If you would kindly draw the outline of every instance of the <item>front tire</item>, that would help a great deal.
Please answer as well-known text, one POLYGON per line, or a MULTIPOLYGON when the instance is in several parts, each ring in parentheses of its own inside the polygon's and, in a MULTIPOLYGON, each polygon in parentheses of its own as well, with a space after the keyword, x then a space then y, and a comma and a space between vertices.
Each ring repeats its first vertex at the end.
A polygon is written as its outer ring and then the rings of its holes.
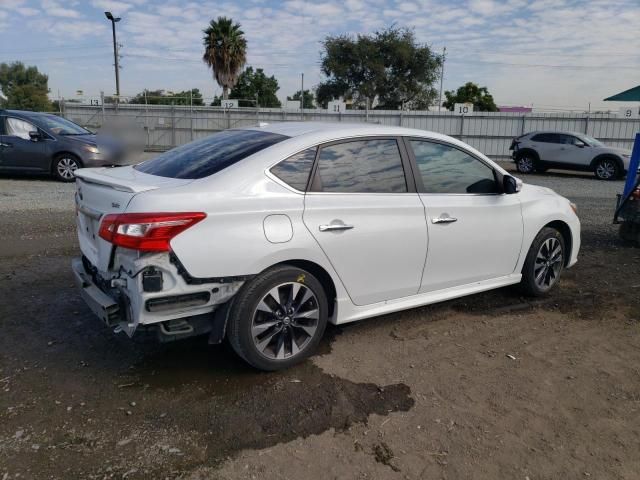
POLYGON ((528 153, 525 153, 518 156, 516 160, 516 168, 519 173, 528 174, 534 172, 536 159, 535 160, 534 156, 528 153))
POLYGON ((553 228, 545 227, 538 234, 535 238, 527 254, 522 271, 521 289, 526 295, 535 297, 542 296, 548 293, 558 282, 564 266, 565 258, 565 244, 564 239, 559 231, 553 228))
POLYGON ((615 180, 621 176, 621 170, 617 162, 612 158, 606 158, 599 159, 596 163, 594 172, 596 177, 601 180, 615 180))
POLYGON ((298 268, 285 265, 267 270, 243 286, 236 296, 230 313, 227 336, 232 347, 238 355, 255 368, 267 371, 273 371, 287 368, 302 361, 314 353, 323 335, 328 317, 328 304, 326 294, 320 282, 310 273, 298 268))
POLYGON ((74 172, 82 166, 78 158, 70 154, 62 154, 57 156, 53 163, 53 174, 59 181, 66 182, 71 182, 75 180, 74 172))

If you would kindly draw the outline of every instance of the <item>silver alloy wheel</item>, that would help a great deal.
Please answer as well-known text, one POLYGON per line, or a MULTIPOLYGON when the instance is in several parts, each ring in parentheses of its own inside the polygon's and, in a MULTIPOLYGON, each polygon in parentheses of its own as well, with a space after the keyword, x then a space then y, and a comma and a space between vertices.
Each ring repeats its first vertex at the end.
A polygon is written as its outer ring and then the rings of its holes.
POLYGON ((523 156, 518 159, 518 170, 523 173, 529 173, 533 171, 534 167, 532 158, 528 156, 523 156))
POLYGON ((79 167, 77 162, 75 159, 68 157, 64 157, 57 161, 56 169, 60 177, 66 180, 70 180, 74 178, 74 173, 79 167))
POLYGON ((537 254, 534 267, 534 279, 537 286, 542 290, 548 290, 556 283, 563 264, 563 252, 559 239, 551 237, 544 241, 537 254))
POLYGON ((258 352, 267 358, 273 360, 284 360, 297 355, 304 350, 314 336, 318 327, 319 315, 319 303, 314 293, 304 284, 296 282, 287 282, 272 288, 262 299, 258 304, 253 315, 251 327, 251 337, 258 352))
POLYGON ((609 179, 613 177, 616 172, 616 166, 613 162, 613 160, 608 159, 604 159, 599 162, 596 168, 596 173, 598 178, 605 179, 609 179))

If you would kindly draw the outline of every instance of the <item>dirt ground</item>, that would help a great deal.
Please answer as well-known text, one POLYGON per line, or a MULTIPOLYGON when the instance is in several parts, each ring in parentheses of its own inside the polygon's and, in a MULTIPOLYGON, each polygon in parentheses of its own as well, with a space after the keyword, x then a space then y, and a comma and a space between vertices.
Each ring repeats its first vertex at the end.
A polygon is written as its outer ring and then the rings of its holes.
POLYGON ((610 221, 618 183, 605 183, 586 177, 557 174, 525 180, 551 186, 578 203, 583 219, 583 245, 578 265, 564 273, 560 287, 544 300, 529 301, 508 288, 330 329, 318 356, 286 372, 264 374, 246 367, 225 345, 209 347, 203 338, 162 346, 149 339, 130 340, 105 328, 84 305, 71 281, 70 259, 77 254, 72 205, 63 187, 58 200, 20 210, 19 192, 61 188, 52 182, 34 179, 0 179, 0 479, 86 478, 295 479, 635 479, 640 478, 640 277, 640 250, 621 245, 610 221), (3 198, 13 199, 10 208, 1 208, 3 198))

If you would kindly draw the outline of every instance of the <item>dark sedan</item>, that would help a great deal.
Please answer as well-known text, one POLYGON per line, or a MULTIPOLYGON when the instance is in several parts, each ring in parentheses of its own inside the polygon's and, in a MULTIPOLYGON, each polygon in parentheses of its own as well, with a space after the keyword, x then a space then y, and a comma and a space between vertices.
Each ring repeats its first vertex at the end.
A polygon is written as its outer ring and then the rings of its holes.
POLYGON ((100 136, 64 118, 52 114, 0 109, 0 172, 42 173, 51 174, 61 181, 69 182, 74 180, 74 171, 79 168, 121 165, 124 161, 124 146, 119 142, 109 137, 100 136))

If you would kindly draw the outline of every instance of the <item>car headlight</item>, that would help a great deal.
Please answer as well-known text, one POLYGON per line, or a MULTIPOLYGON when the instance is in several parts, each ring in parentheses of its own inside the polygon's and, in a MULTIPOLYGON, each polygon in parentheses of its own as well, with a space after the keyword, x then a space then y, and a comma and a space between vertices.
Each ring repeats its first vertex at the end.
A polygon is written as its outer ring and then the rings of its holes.
POLYGON ((90 153, 99 154, 100 152, 100 151, 98 147, 94 145, 88 145, 84 146, 84 149, 90 152, 90 153))

